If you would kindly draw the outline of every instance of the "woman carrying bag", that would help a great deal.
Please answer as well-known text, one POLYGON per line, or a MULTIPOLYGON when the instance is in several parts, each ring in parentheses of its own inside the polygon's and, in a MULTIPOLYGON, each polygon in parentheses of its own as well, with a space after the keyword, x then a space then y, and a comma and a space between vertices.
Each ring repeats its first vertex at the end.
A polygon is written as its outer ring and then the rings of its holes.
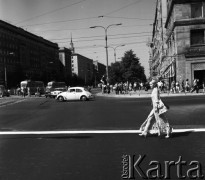
POLYGON ((165 138, 169 138, 172 130, 170 127, 169 123, 165 115, 169 108, 166 106, 165 105, 160 98, 159 90, 158 89, 156 80, 152 80, 150 83, 150 86, 153 90, 151 94, 152 105, 153 107, 150 113, 145 121, 141 126, 140 128, 141 132, 140 136, 142 136, 146 137, 148 133, 155 131, 154 132, 154 133, 158 133, 158 136, 161 136, 162 134, 166 134, 165 138))

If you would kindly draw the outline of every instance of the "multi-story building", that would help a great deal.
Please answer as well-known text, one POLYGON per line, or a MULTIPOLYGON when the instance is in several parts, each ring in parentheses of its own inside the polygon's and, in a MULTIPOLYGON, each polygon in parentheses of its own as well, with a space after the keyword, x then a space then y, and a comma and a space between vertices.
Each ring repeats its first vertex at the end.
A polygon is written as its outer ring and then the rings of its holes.
POLYGON ((93 79, 93 60, 83 56, 79 54, 75 54, 77 53, 73 54, 72 55, 71 63, 72 65, 72 73, 77 75, 78 77, 79 78, 83 80, 85 85, 92 85, 94 80, 93 79))
POLYGON ((94 69, 93 73, 94 79, 94 83, 96 87, 99 82, 100 84, 100 80, 102 79, 102 76, 106 74, 106 66, 104 64, 100 63, 96 60, 97 61, 93 61, 94 69))
POLYGON ((152 38, 151 42, 149 42, 150 50, 149 64, 150 68, 150 77, 159 76, 161 72, 161 71, 164 67, 163 66, 162 61, 164 57, 164 53, 166 49, 165 39, 166 31, 164 24, 165 25, 167 13, 167 0, 157 0, 156 5, 155 17, 153 25, 153 29, 152 38))
POLYGON ((167 8, 168 12, 165 26, 166 30, 167 38, 166 42, 168 47, 167 50, 165 61, 168 62, 166 69, 163 71, 162 75, 176 81, 180 81, 184 80, 189 79, 189 82, 193 82, 194 78, 199 79, 199 83, 205 82, 205 0, 167 0, 167 8))
POLYGON ((1 83, 8 85, 9 87, 13 87, 17 85, 21 81, 27 79, 39 80, 43 80, 44 82, 56 79, 56 80, 62 76, 60 73, 60 67, 58 51, 58 45, 26 31, 23 29, 10 24, 0 20, 0 79, 1 83))
POLYGON ((65 48, 60 48, 59 51, 59 59, 61 62, 64 68, 63 67, 64 71, 64 74, 65 80, 67 84, 70 84, 70 82, 72 75, 71 62, 71 58, 72 54, 71 50, 64 47, 65 48))

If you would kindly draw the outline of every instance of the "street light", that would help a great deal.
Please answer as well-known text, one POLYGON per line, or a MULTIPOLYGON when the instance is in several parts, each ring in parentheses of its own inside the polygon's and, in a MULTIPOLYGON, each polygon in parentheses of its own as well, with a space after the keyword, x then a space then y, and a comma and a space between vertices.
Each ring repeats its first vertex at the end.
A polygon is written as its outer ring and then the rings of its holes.
POLYGON ((108 48, 112 48, 114 50, 114 54, 115 62, 116 64, 116 49, 119 47, 125 46, 125 44, 122 45, 121 45, 114 47, 108 46, 108 48))
MULTIPOLYGON (((6 57, 4 60, 4 70, 5 84, 6 89, 7 87, 7 68, 6 57)), ((14 55, 14 52, 9 52, 9 55, 14 55)))
POLYGON ((107 42, 107 31, 109 27, 114 26, 118 26, 123 24, 121 23, 117 24, 112 24, 106 27, 100 26, 93 26, 89 28, 99 28, 97 27, 102 28, 105 30, 105 37, 106 47, 105 45, 106 51, 106 69, 107 81, 109 79, 108 76, 109 78, 108 74, 109 76, 108 71, 108 52, 107 47, 108 49, 107 42))

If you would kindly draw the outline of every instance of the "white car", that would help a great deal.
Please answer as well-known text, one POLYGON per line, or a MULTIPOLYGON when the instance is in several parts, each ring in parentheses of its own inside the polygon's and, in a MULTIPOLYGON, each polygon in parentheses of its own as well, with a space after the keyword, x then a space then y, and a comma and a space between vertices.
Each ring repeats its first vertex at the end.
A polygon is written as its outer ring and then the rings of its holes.
POLYGON ((92 99, 94 99, 94 96, 86 89, 82 87, 70 87, 72 88, 67 88, 69 89, 65 92, 63 92, 57 95, 56 99, 60 101, 75 100, 79 100, 84 101, 92 99))

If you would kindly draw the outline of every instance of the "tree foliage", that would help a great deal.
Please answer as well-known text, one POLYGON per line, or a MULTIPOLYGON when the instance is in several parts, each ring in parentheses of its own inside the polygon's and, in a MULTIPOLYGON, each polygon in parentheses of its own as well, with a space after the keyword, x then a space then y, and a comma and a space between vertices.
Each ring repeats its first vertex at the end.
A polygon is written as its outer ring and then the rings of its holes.
POLYGON ((109 70, 109 75, 110 83, 123 82, 129 81, 130 82, 146 82, 146 77, 144 73, 144 67, 140 65, 140 60, 132 50, 131 50, 124 52, 124 57, 122 57, 122 61, 111 64, 111 66, 109 70))

